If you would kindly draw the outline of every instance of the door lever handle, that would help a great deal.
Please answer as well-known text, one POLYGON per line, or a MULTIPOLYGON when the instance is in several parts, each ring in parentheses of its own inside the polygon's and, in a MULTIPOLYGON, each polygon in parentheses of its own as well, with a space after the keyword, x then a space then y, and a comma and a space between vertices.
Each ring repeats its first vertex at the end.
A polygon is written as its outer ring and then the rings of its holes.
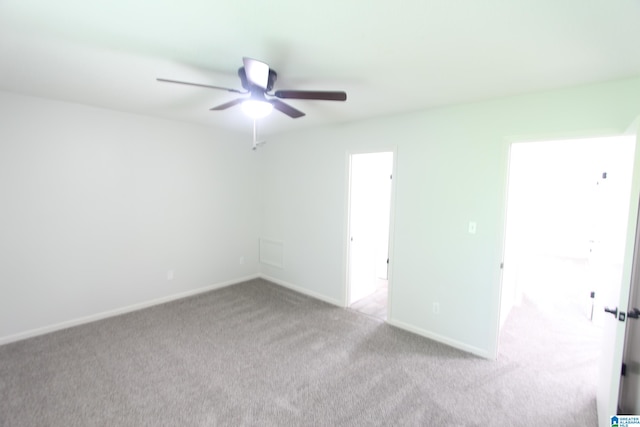
POLYGON ((636 319, 640 318, 640 310, 637 308, 633 308, 627 313, 627 317, 636 319))
POLYGON ((618 308, 616 307, 615 309, 611 309, 607 307, 605 307, 604 310, 605 312, 610 313, 615 317, 617 318, 618 316, 618 308))

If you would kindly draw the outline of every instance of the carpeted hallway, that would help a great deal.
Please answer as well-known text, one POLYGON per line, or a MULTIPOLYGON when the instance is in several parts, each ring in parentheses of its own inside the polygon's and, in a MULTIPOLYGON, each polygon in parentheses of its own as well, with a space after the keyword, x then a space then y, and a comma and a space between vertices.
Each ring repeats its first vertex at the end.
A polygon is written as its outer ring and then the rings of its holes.
POLYGON ((370 317, 323 303, 259 279, 175 302, 0 347, 0 425, 4 427, 23 426, 223 426, 254 425, 383 426, 490 425, 529 426, 551 425, 596 426, 595 379, 597 345, 588 340, 575 341, 576 326, 534 319, 533 338, 531 332, 535 308, 528 303, 517 309, 506 325, 499 361, 487 361, 389 326, 370 317))

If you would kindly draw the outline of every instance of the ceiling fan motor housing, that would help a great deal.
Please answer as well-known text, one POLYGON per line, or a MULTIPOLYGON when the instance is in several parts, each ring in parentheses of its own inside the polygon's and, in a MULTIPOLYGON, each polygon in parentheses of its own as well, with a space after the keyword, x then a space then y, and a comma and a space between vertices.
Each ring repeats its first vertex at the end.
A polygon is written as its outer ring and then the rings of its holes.
MULTIPOLYGON (((254 86, 248 81, 245 70, 245 67, 240 67, 238 70, 238 75, 241 81, 241 84, 244 89, 252 93, 254 86)), ((277 79, 277 73, 273 70, 269 68, 269 73, 268 77, 267 86, 264 91, 268 92, 272 90, 277 79)))

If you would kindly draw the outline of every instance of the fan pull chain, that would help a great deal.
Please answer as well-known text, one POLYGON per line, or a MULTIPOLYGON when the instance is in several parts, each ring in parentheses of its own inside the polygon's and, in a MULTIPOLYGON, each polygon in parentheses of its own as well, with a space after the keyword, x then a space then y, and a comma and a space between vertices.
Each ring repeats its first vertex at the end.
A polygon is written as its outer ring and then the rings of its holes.
POLYGON ((263 141, 258 141, 257 136, 257 123, 258 119, 253 119, 253 144, 252 149, 255 151, 258 147, 258 146, 262 145, 267 141, 261 140, 263 141))
POLYGON ((255 151, 257 148, 257 119, 254 118, 253 123, 253 148, 251 148, 255 151))

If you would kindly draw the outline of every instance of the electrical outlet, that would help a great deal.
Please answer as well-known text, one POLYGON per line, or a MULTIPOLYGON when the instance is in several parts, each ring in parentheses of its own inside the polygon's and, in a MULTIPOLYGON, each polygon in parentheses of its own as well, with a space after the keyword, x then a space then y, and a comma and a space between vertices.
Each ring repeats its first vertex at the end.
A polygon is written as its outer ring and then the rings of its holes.
POLYGON ((242 265, 243 265, 245 261, 244 256, 240 256, 239 260, 239 264, 242 265))
POLYGON ((440 306, 438 302, 434 302, 433 305, 433 313, 435 314, 439 314, 440 310, 440 306))
POLYGON ((174 279, 174 270, 168 270, 167 273, 167 280, 170 281, 174 279))

